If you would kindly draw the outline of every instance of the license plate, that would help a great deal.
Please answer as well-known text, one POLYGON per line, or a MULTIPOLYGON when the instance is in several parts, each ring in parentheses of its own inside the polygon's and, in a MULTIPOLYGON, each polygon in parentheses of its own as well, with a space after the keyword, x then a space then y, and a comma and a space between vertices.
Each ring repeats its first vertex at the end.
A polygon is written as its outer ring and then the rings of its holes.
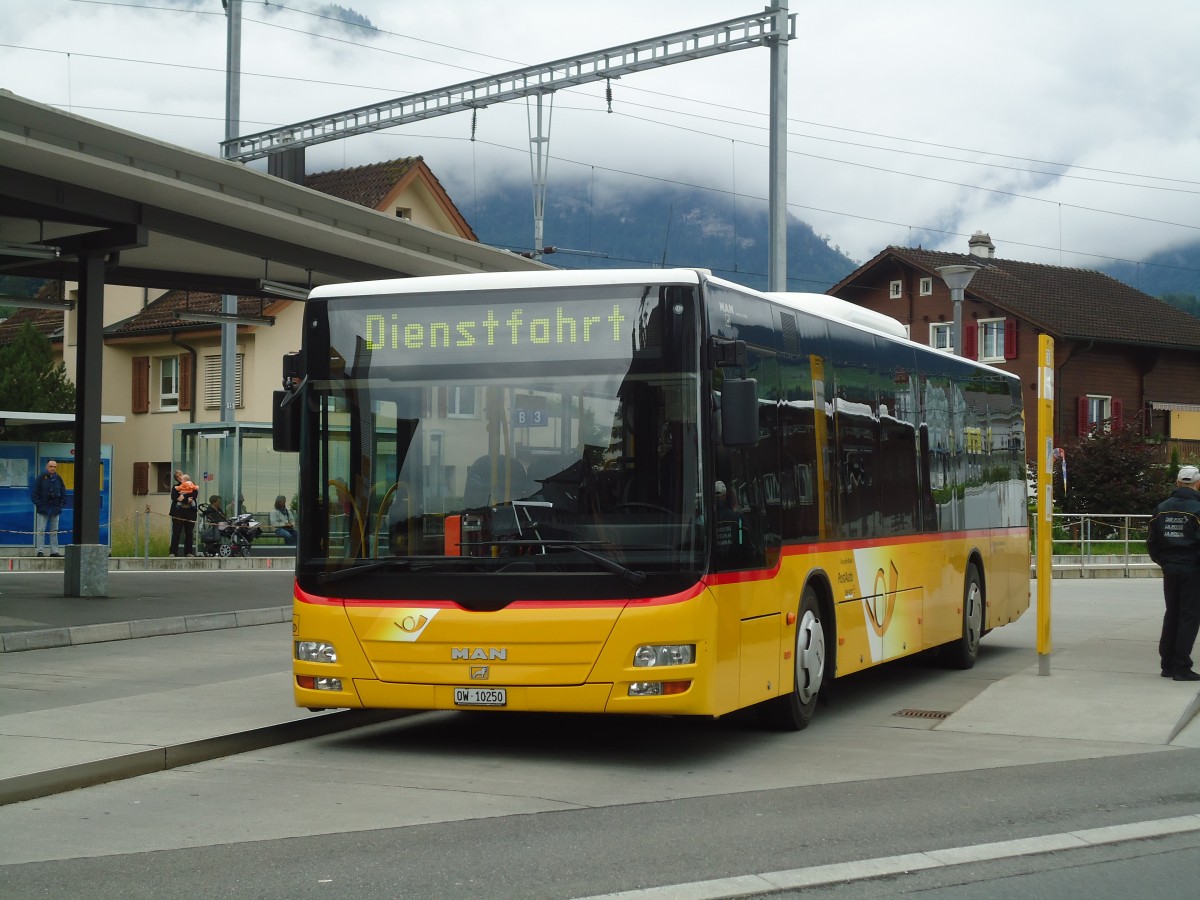
POLYGON ((454 701, 456 706, 475 706, 502 707, 506 705, 506 688, 481 688, 461 687, 454 689, 454 701))

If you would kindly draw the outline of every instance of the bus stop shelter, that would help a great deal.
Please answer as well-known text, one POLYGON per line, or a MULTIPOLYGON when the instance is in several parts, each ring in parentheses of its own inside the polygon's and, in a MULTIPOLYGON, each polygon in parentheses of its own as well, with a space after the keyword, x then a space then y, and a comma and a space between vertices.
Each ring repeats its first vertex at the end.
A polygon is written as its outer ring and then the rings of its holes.
POLYGON ((78 282, 78 322, 75 442, 78 476, 73 541, 66 556, 65 596, 105 596, 108 549, 99 543, 98 473, 100 469, 100 441, 104 295, 106 284, 212 292, 240 296, 277 296, 280 286, 303 290, 317 285, 369 279, 545 268, 541 263, 504 251, 437 232, 242 166, 58 110, 0 90, 0 270, 8 274, 78 282))

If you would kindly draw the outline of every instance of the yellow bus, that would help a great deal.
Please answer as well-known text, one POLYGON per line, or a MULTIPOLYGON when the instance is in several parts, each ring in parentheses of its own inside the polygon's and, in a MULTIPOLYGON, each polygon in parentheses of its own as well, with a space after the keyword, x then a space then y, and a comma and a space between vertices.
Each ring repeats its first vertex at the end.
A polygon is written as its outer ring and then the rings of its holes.
POLYGON ((936 647, 956 666, 972 666, 983 634, 1020 616, 1029 603, 1024 424, 1019 381, 1011 374, 912 343, 897 322, 823 295, 764 294, 692 269, 532 272, 400 279, 317 288, 306 305, 302 350, 284 360, 285 390, 276 393, 275 447, 300 453, 299 524, 293 618, 294 695, 300 707, 542 711, 719 716, 754 706, 777 728, 803 729, 832 679, 936 647))

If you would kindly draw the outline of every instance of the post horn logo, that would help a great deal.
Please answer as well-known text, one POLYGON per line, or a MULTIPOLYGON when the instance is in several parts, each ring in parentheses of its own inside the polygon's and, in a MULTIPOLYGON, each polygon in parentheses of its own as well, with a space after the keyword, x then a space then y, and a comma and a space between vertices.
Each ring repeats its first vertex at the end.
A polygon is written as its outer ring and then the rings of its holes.
POLYGON ((404 617, 401 621, 395 623, 401 630, 407 633, 418 633, 424 628, 428 621, 427 617, 423 615, 409 615, 404 617))
POLYGON ((881 638, 885 633, 895 612, 898 571, 893 561, 889 560, 890 573, 886 573, 882 567, 877 570, 875 577, 873 596, 864 598, 864 606, 873 629, 881 638))

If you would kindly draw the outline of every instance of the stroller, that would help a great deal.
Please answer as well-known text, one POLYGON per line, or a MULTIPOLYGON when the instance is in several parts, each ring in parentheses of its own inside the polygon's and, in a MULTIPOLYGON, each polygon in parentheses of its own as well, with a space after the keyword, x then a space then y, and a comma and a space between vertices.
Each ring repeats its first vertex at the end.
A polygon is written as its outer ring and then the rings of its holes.
POLYGON ((206 557, 249 557, 252 543, 262 532, 262 528, 250 513, 243 513, 230 518, 226 517, 222 511, 206 503, 202 503, 197 507, 205 525, 200 532, 200 544, 206 557))

